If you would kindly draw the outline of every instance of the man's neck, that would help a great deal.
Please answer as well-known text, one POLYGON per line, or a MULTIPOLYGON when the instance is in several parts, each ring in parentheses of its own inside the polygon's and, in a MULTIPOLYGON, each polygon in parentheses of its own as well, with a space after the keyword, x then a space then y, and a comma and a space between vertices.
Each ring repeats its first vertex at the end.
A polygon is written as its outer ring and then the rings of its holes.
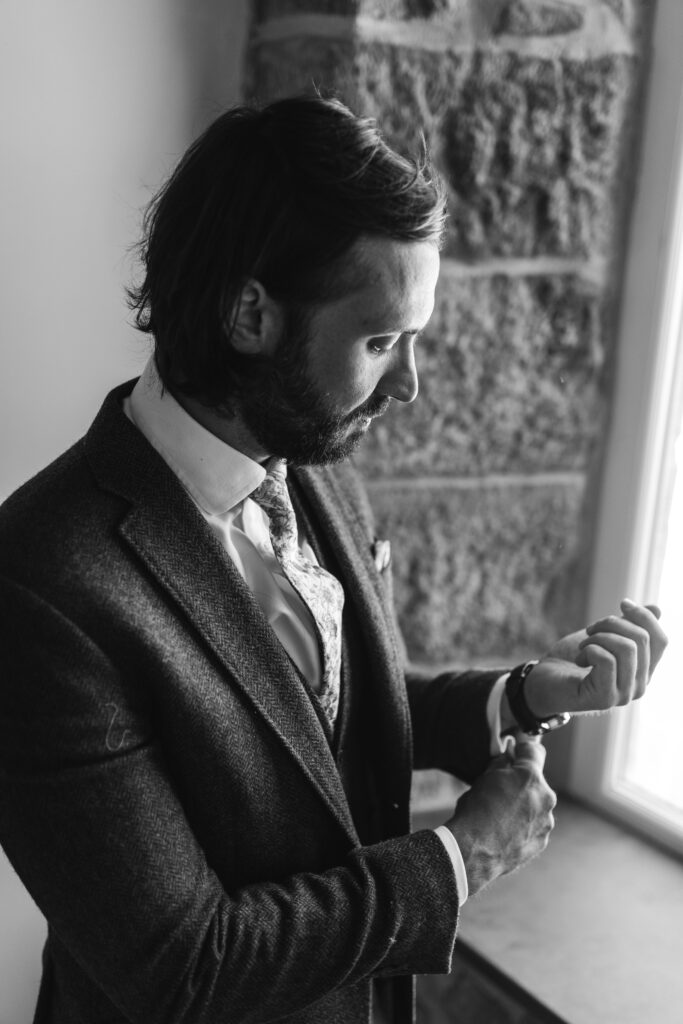
POLYGON ((260 463, 266 462, 270 457, 270 453, 265 452, 244 424, 237 412, 231 417, 212 408, 206 406, 196 399, 174 391, 173 396, 186 412, 202 426, 221 440, 253 460, 260 463))

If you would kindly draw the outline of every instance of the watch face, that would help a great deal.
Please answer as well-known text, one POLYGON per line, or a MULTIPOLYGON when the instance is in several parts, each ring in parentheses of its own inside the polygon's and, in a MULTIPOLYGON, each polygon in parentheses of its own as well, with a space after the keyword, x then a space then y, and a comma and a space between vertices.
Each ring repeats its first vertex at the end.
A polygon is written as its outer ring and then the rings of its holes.
POLYGON ((561 727, 568 723, 571 717, 570 713, 559 713, 561 714, 554 715, 540 723, 539 732, 547 732, 552 731, 561 727))

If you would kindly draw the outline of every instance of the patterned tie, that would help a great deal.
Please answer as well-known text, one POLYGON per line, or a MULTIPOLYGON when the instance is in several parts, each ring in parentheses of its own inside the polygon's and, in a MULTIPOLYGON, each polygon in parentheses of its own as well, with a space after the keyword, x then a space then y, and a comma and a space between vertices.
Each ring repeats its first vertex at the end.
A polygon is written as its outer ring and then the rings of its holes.
POLYGON ((270 535, 273 550, 287 579, 307 606, 317 627, 322 655, 322 686, 318 696, 328 721, 334 728, 339 702, 341 655, 341 623, 344 600, 343 588, 336 578, 321 567, 312 563, 305 558, 298 545, 298 531, 295 513, 289 495, 286 482, 286 469, 283 462, 275 462, 265 479, 250 496, 266 513, 269 519, 270 535))

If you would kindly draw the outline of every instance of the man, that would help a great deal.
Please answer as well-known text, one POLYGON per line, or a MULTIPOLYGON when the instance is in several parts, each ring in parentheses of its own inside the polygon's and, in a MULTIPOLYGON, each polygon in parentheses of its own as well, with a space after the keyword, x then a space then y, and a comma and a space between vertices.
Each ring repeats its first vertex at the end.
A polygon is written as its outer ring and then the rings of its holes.
POLYGON ((558 643, 537 665, 430 677, 405 670, 392 617, 386 544, 377 540, 363 490, 345 460, 391 400, 410 402, 417 396, 416 339, 431 315, 445 212, 442 191, 427 165, 415 166, 387 148, 374 127, 332 100, 283 100, 261 110, 242 108, 223 114, 188 152, 147 215, 143 283, 132 295, 139 326, 154 336, 155 354, 140 379, 113 390, 84 439, 10 498, 0 514, 2 656, 0 841, 49 923, 37 1020, 41 1022, 340 1022, 412 1020, 411 974, 449 971, 461 904, 468 896, 540 852, 548 840, 555 798, 542 776, 542 747, 514 730, 534 731, 561 713, 602 709, 641 696, 666 642, 654 610, 633 605, 558 643), (409 793, 412 765, 450 770, 472 785, 443 827, 409 834, 409 793))

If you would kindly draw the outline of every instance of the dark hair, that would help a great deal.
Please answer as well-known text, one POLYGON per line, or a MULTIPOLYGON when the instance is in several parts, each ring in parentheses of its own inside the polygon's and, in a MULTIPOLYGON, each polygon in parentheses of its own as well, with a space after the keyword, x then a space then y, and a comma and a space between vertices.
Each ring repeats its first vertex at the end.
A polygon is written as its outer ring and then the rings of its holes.
POLYGON ((420 160, 410 160, 387 147, 372 119, 358 117, 337 100, 314 96, 283 99, 262 108, 236 107, 221 115, 191 146, 147 210, 140 250, 146 274, 141 284, 127 292, 137 328, 154 336, 156 362, 165 385, 212 405, 222 404, 252 369, 253 359, 236 353, 228 342, 239 295, 247 279, 257 279, 274 299, 302 307, 334 298, 349 285, 340 272, 341 258, 362 233, 404 240, 441 242, 445 219, 445 192, 423 153, 420 160))

